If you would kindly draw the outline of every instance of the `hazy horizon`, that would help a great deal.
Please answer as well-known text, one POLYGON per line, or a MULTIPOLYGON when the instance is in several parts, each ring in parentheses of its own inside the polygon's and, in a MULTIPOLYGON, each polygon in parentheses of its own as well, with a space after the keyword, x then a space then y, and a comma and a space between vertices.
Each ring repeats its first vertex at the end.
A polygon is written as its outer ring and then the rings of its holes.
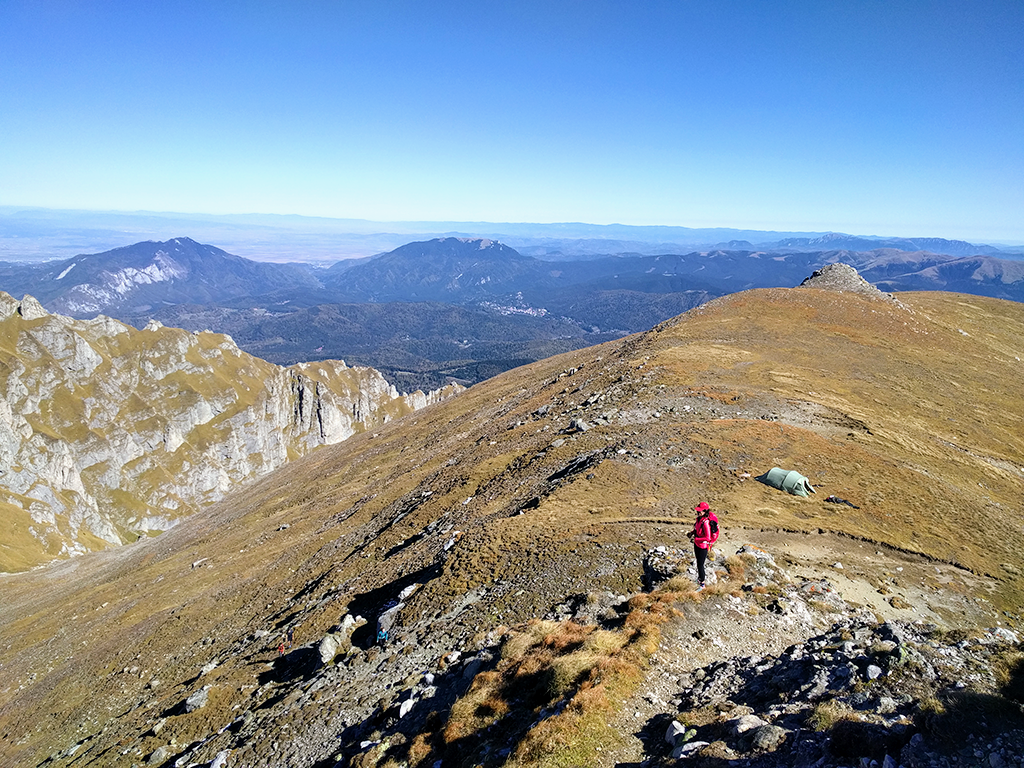
MULTIPOLYGON (((496 238, 513 247, 552 246, 573 241, 593 244, 592 253, 678 251, 711 247, 733 240, 746 240, 759 247, 789 238, 808 238, 836 234, 871 240, 933 238, 939 235, 822 231, 754 230, 731 227, 704 228, 664 225, 597 224, 586 222, 377 221, 304 216, 297 214, 244 214, 222 215, 160 211, 100 211, 0 205, 0 262, 39 262, 107 251, 148 240, 163 241, 184 236, 257 261, 322 264, 379 254, 413 241, 445 236, 496 238)), ((972 244, 1012 249, 1006 256, 1019 259, 1021 244, 986 240, 972 244)))

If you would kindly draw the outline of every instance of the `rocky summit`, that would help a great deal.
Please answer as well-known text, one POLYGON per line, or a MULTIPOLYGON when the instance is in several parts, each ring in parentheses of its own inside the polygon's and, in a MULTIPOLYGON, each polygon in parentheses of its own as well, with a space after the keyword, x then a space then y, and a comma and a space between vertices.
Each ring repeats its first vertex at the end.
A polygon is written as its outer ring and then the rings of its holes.
POLYGON ((159 533, 243 483, 317 447, 338 442, 460 389, 401 395, 375 370, 332 361, 281 368, 241 352, 227 335, 192 333, 152 323, 142 332, 106 317, 83 321, 49 313, 30 295, 20 302, 0 292, 0 557, 0 571, 10 571, 159 533))
POLYGON ((16 766, 426 766, 672 766, 789 768, 1020 768, 1024 747, 1022 644, 1024 436, 1020 389, 1024 310, 1011 302, 949 294, 901 294, 898 302, 867 293, 810 286, 749 291, 714 300, 639 335, 531 364, 290 462, 155 537, 0 579, 0 764, 16 766), (708 501, 722 524, 704 589, 698 590, 687 536, 699 501, 708 501), (775 468, 799 473, 806 497, 772 484, 775 468))

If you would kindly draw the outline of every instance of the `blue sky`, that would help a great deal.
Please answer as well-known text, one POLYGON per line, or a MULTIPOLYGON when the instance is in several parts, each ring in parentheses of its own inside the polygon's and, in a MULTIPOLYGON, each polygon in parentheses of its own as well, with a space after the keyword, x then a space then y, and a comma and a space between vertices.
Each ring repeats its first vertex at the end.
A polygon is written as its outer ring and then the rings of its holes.
POLYGON ((212 213, 283 213, 380 220, 533 221, 684 225, 963 238, 977 242, 1024 242, 1024 4, 1019 0, 788 2, 708 0, 652 2, 345 2, 0 0, 0 205, 212 213))

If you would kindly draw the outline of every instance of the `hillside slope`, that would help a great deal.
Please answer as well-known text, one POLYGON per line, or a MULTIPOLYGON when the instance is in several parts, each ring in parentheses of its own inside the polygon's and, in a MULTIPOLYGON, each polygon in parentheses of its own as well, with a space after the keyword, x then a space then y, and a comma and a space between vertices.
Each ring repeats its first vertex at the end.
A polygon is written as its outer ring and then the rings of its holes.
MULTIPOLYGON (((731 555, 745 543, 771 547, 792 576, 768 583, 742 576, 741 559, 727 560, 726 587, 707 598, 708 622, 684 606, 689 623, 667 630, 658 657, 694 669, 708 663, 708 653, 780 654, 852 611, 838 631, 864 640, 858 623, 873 615, 899 622, 926 619, 948 629, 1020 623, 1024 531, 1024 412, 1018 387, 1024 358, 1024 307, 990 299, 938 293, 901 295, 899 303, 879 295, 814 288, 757 290, 721 298, 656 327, 654 331, 518 368, 420 412, 357 435, 282 468, 155 539, 0 580, 0 750, 10 766, 522 764, 542 759, 522 750, 536 730, 576 712, 573 692, 589 666, 525 667, 532 642, 575 663, 598 664, 598 645, 620 666, 602 667, 608 677, 629 668, 614 648, 639 653, 658 679, 657 634, 646 628, 671 595, 644 596, 644 557, 653 546, 675 547, 693 521, 690 507, 704 499, 719 513, 724 531, 721 549, 731 555), (596 634, 593 646, 572 625, 541 625, 540 636, 519 622, 549 616, 616 615, 632 635, 596 634), (541 681, 558 694, 503 714, 501 696, 486 698, 517 658, 522 675, 509 684, 525 692, 541 681), (773 466, 800 469, 819 492, 810 498, 791 497, 756 480, 773 466), (352 652, 321 664, 321 645, 329 630, 342 635, 350 616, 369 621, 351 635, 352 652), (754 599, 786 595, 804 614, 754 599), (832 607, 826 601, 837 588, 860 607, 832 607), (377 622, 388 628, 387 644, 373 645, 377 622), (275 651, 282 634, 293 631, 295 646, 275 651), (715 646, 692 642, 714 630, 715 646)), ((615 765, 658 755, 619 743, 641 723, 600 716, 616 726, 609 742, 575 740, 589 751, 574 764, 615 765)), ((853 765, 857 757, 808 759, 784 765, 853 765)), ((683 702, 688 683, 678 676, 659 684, 683 702)))
POLYGON ((229 337, 206 332, 195 334, 153 323, 141 332, 104 316, 86 322, 48 313, 29 295, 21 303, 0 291, 0 571, 10 571, 159 533, 237 486, 319 446, 338 442, 452 392, 401 396, 377 371, 332 361, 281 368, 242 352, 229 337))

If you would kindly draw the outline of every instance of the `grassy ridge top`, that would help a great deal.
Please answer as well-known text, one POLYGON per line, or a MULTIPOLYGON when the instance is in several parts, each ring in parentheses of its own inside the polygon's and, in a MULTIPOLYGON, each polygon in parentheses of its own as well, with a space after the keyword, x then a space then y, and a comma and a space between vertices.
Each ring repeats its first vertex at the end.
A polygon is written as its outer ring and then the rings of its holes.
POLYGON ((744 419, 716 424, 709 435, 724 464, 734 465, 745 453, 760 457, 759 467, 775 464, 799 469, 826 493, 857 500, 860 511, 844 507, 842 513, 792 500, 778 509, 780 499, 748 484, 722 484, 723 501, 747 523, 764 522, 765 515, 797 529, 825 527, 920 552, 1011 581, 1024 544, 1019 519, 1024 478, 1024 415, 1018 383, 1024 380, 1024 314, 1018 304, 975 297, 929 293, 900 294, 904 309, 884 301, 802 289, 741 294, 716 301, 647 337, 653 360, 672 378, 684 378, 740 404, 770 395, 806 417, 775 429, 744 419))

